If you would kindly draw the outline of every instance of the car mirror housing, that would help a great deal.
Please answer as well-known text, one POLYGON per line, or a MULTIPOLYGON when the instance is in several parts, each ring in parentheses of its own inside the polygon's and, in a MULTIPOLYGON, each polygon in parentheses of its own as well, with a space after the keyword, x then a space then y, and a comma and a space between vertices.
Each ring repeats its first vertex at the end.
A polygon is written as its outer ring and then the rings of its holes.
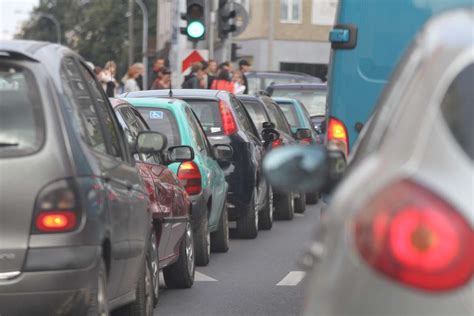
POLYGON ((267 128, 262 130, 261 135, 264 142, 271 142, 276 140, 280 138, 280 133, 274 129, 272 128, 267 128))
POLYGON ((158 132, 150 131, 143 131, 138 134, 135 147, 136 148, 136 152, 146 154, 154 154, 162 151, 166 147, 167 143, 166 136, 158 132))
POLYGON ((297 140, 301 140, 309 138, 312 138, 312 134, 310 129, 304 128, 299 128, 296 130, 295 137, 297 140))
POLYGON ((192 147, 188 146, 174 146, 169 148, 168 149, 168 163, 181 162, 192 161, 194 158, 194 151, 192 147))
POLYGON ((262 128, 265 129, 273 129, 275 128, 275 124, 271 122, 263 122, 262 124, 262 128))
POLYGON ((328 175, 328 156, 324 147, 317 145, 312 146, 292 145, 274 149, 268 153, 264 160, 263 165, 264 174, 272 186, 277 189, 284 192, 306 192, 317 191, 326 186, 328 175))
POLYGON ((213 146, 213 148, 214 158, 219 161, 229 161, 232 159, 233 155, 233 150, 231 146, 223 144, 217 144, 213 146))

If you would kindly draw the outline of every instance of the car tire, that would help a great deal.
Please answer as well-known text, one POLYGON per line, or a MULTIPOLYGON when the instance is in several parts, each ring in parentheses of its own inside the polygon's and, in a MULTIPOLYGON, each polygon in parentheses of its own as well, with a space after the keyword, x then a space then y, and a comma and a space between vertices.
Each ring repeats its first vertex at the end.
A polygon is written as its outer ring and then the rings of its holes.
POLYGON ((89 307, 87 315, 90 316, 109 316, 109 311, 107 295, 107 273, 105 261, 102 256, 100 257, 99 268, 97 275, 97 288, 94 292, 93 297, 93 301, 89 307))
POLYGON ((256 188, 254 190, 251 201, 247 211, 245 215, 237 220, 237 233, 240 238, 247 239, 255 239, 258 235, 259 220, 256 208, 256 204, 255 202, 257 197, 256 188))
POLYGON ((278 194, 275 199, 275 218, 281 220, 289 220, 293 219, 294 215, 294 200, 293 195, 294 194, 291 193, 287 194, 278 194))
POLYGON ((195 264, 198 266, 204 266, 208 265, 210 258, 210 235, 208 226, 208 222, 207 211, 203 216, 202 220, 200 221, 199 226, 195 228, 194 233, 195 258, 195 264))
POLYGON ((159 266, 159 257, 157 240, 154 228, 150 237, 150 242, 148 248, 148 255, 150 258, 150 265, 152 282, 153 290, 153 296, 154 302, 153 306, 156 307, 159 297, 159 275, 160 271, 159 266))
POLYGON ((319 197, 319 193, 306 193, 306 203, 309 204, 313 205, 318 203, 319 197))
POLYGON ((296 200, 294 201, 295 209, 295 213, 303 214, 305 212, 306 208, 306 194, 304 193, 299 193, 299 197, 294 199, 296 200))
POLYGON ((217 231, 211 233, 211 252, 215 252, 224 253, 228 251, 229 247, 229 227, 227 207, 227 201, 224 201, 223 209, 220 217, 218 229, 217 231))
POLYGON ((189 288, 193 287, 195 272, 194 241, 193 236, 193 230, 189 221, 186 225, 185 233, 180 244, 178 261, 171 265, 163 269, 163 274, 166 285, 169 288, 189 288))
POLYGON ((273 196, 273 192, 271 188, 272 187, 269 187, 267 192, 266 203, 264 207, 260 212, 259 215, 259 229, 264 230, 271 230, 271 229, 273 225, 273 215, 274 211, 273 196))
POLYGON ((136 300, 133 302, 118 309, 119 310, 114 311, 113 316, 153 316, 155 302, 154 295, 154 287, 152 279, 152 273, 151 271, 152 267, 151 259, 148 251, 142 268, 140 274, 136 290, 136 300))

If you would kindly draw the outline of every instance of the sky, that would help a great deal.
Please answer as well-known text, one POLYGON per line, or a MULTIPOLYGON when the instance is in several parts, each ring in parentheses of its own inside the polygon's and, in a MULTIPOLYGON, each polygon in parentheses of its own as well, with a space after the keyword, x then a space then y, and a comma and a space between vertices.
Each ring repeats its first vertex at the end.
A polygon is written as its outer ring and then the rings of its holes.
POLYGON ((40 0, 0 0, 0 40, 8 39, 12 39, 14 35, 18 32, 23 22, 28 20, 29 14, 35 6, 37 6, 40 0))

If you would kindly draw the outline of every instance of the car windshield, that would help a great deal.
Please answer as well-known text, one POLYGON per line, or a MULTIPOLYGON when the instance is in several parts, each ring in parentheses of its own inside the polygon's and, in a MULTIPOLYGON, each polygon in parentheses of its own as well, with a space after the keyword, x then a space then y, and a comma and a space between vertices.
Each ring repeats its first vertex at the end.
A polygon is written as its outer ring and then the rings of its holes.
POLYGON ((284 114, 287 120, 291 127, 300 127, 304 125, 299 119, 294 105, 290 102, 277 102, 278 105, 284 114))
POLYGON ((263 123, 269 121, 269 120, 263 108, 263 105, 258 102, 249 100, 241 100, 244 106, 258 130, 262 130, 263 126, 263 123))
POLYGON ((177 123, 175 118, 171 112, 165 109, 157 108, 138 108, 139 111, 148 124, 151 130, 159 132, 163 134, 167 137, 167 147, 181 145, 180 135, 177 123))
POLYGON ((43 133, 43 122, 41 114, 41 100, 34 76, 30 71, 24 68, 4 63, 0 63, 0 157, 5 157, 20 156, 30 154, 34 152, 40 148, 44 137, 43 133))
POLYGON ((185 101, 189 104, 201 123, 202 126, 206 135, 211 135, 222 134, 222 122, 221 115, 219 109, 218 101, 216 100, 187 99, 185 101))
POLYGON ((297 99, 306 107, 311 116, 325 116, 326 106, 326 91, 320 90, 311 90, 293 89, 290 88, 286 89, 277 89, 273 90, 272 97, 285 97, 297 99))

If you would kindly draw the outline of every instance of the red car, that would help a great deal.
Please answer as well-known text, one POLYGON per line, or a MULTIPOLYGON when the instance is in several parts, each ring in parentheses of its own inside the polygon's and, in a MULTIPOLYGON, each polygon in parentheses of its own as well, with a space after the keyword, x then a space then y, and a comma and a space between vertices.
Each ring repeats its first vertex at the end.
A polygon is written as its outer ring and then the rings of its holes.
MULTIPOLYGON (((150 130, 146 122, 138 111, 125 101, 120 99, 110 99, 116 115, 125 135, 129 149, 134 155, 135 163, 138 168, 148 190, 155 231, 159 267, 151 267, 156 276, 153 281, 155 286, 156 295, 158 295, 158 270, 163 270, 164 279, 168 288, 188 288, 193 285, 195 268, 194 259, 194 244, 191 223, 191 203, 188 195, 181 183, 166 165, 169 154, 164 152, 146 155, 135 153, 134 143, 137 137, 138 133, 150 130)), ((179 150, 181 155, 184 148, 188 153, 188 160, 192 160, 194 155, 192 148, 185 146, 175 146, 174 148, 179 150)), ((162 148, 166 148, 166 137, 162 136, 165 142, 162 148)), ((171 146, 167 151, 174 150, 171 146)))

